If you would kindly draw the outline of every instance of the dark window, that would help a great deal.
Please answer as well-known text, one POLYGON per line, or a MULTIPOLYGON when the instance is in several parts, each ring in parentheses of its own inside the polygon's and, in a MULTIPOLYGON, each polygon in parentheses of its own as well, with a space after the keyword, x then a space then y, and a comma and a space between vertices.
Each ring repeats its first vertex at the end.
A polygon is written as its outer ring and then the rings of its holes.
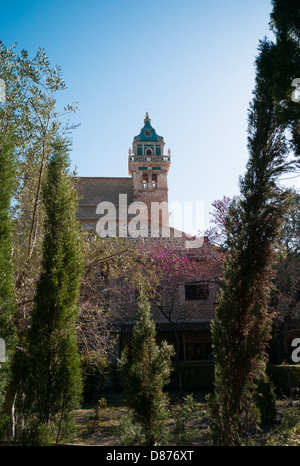
POLYGON ((160 146, 156 146, 156 156, 161 156, 161 147, 160 146))
POLYGON ((185 299, 188 300, 193 300, 208 299, 209 297, 209 287, 207 283, 199 283, 195 284, 189 284, 185 285, 185 299))
POLYGON ((151 131, 145 131, 145 136, 150 137, 151 135, 151 131))
POLYGON ((152 156, 152 149, 147 149, 146 152, 146 156, 152 156))
POLYGON ((153 188, 157 188, 157 176, 156 174, 152 174, 152 186, 153 188))
POLYGON ((142 146, 138 146, 137 149, 137 154, 138 156, 142 156, 142 146))
POLYGON ((211 343, 190 343, 186 345, 186 356, 188 361, 204 360, 211 359, 212 357, 212 350, 211 343))
POLYGON ((146 189, 148 188, 148 174, 144 174, 143 177, 143 188, 146 189))

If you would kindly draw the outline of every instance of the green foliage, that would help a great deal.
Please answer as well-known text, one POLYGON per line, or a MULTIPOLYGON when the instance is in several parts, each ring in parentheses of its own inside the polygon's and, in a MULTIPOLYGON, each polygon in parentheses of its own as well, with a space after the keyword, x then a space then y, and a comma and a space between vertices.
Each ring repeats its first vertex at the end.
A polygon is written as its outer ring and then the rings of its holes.
POLYGON ((122 353, 118 366, 122 376, 122 382, 125 392, 126 400, 130 409, 129 413, 121 422, 122 441, 127 444, 144 445, 162 445, 166 438, 167 432, 165 424, 168 415, 167 406, 167 398, 162 389, 169 379, 171 367, 171 357, 174 351, 173 347, 163 342, 160 348, 156 342, 156 336, 155 325, 150 316, 150 308, 148 300, 142 291, 138 300, 138 320, 133 331, 131 349, 125 348, 122 353))
POLYGON ((77 405, 81 395, 82 385, 79 356, 76 339, 76 324, 78 316, 77 302, 78 302, 82 270, 81 244, 76 216, 76 202, 77 198, 68 173, 68 150, 64 141, 58 140, 53 150, 53 154, 49 163, 47 181, 43 191, 43 198, 45 207, 44 238, 43 246, 42 271, 37 288, 31 326, 28 337, 28 378, 25 389, 25 418, 30 432, 33 425, 37 428, 44 425, 55 429, 55 442, 59 442, 67 436, 70 423, 70 413, 77 405))
POLYGON ((256 393, 254 398, 254 402, 258 408, 260 413, 260 424, 271 424, 275 423, 277 416, 278 412, 276 404, 276 398, 273 385, 271 381, 266 378, 261 380, 257 384, 256 393))
MULTIPOLYGON (((27 376, 24 365, 24 356, 26 349, 26 338, 29 327, 36 286, 41 270, 44 208, 42 200, 42 188, 47 170, 48 161, 53 149, 53 144, 59 132, 67 134, 71 126, 56 109, 56 94, 66 88, 60 67, 52 68, 44 50, 40 48, 32 58, 26 50, 18 51, 15 43, 8 48, 0 41, 0 63, 1 77, 5 84, 5 102, 0 105, 0 127, 1 141, 4 134, 15 146, 11 148, 14 172, 14 188, 12 192, 10 205, 12 218, 14 223, 12 245, 6 248, 7 254, 12 255, 14 272, 16 304, 14 320, 18 337, 18 344, 12 360, 12 380, 7 387, 5 409, 7 413, 13 413, 16 391, 21 382, 20 377, 27 376)), ((66 114, 77 109, 75 104, 62 111, 66 114)), ((0 191, 5 186, 1 175, 0 191)), ((7 340, 9 352, 12 345, 7 340)), ((3 382, 5 377, 0 377, 3 382)))
MULTIPOLYGON (((243 440, 239 432, 239 418, 232 408, 230 412, 223 400, 220 399, 216 391, 213 393, 209 393, 206 398, 207 400, 207 411, 209 422, 208 435, 213 445, 228 445, 228 439, 234 439, 235 444, 243 444, 243 440)), ((233 440, 231 445, 234 445, 233 440)))
POLYGON ((16 299, 13 273, 12 250, 13 249, 12 236, 13 231, 10 207, 14 185, 14 159, 13 152, 14 146, 11 134, 4 135, 0 133, 0 337, 5 341, 5 362, 0 362, 0 413, 5 397, 5 391, 11 376, 11 363, 14 352, 16 341, 16 329, 14 323, 16 308, 16 299))
MULTIPOLYGON (((32 58, 26 50, 18 52, 15 44, 8 48, 0 41, 0 62, 1 78, 5 81, 6 99, 0 110, 0 134, 13 134, 14 144, 14 174, 15 182, 11 206, 15 225, 13 241, 13 255, 15 274, 16 293, 19 304, 17 311, 16 320, 19 335, 24 336, 29 326, 29 322, 36 285, 41 269, 42 243, 42 226, 44 213, 42 198, 42 185, 45 179, 48 161, 52 150, 52 145, 59 132, 66 134, 70 128, 70 124, 58 112, 56 108, 56 97, 57 93, 66 89, 61 70, 58 66, 52 68, 44 50, 40 48, 32 58)), ((64 110, 66 114, 77 109, 75 105, 64 110)), ((18 347, 22 348, 20 339, 18 347)))
POLYGON ((288 208, 286 217, 284 220, 283 226, 281 232, 280 244, 282 253, 284 255, 291 256, 298 255, 300 251, 300 192, 292 188, 287 191, 287 206, 288 208))
POLYGON ((10 425, 10 419, 8 415, 6 414, 1 414, 0 419, 0 447, 2 443, 9 443, 10 439, 8 434, 10 425))
POLYGON ((198 433, 196 430, 191 427, 191 422, 200 415, 199 411, 197 408, 196 402, 192 394, 190 394, 183 398, 182 402, 175 405, 172 409, 172 415, 175 420, 175 426, 173 435, 174 437, 174 443, 177 445, 191 445, 193 440, 198 433))
POLYGON ((87 426, 89 433, 93 433, 98 432, 101 430, 101 423, 103 419, 102 415, 103 409, 107 408, 107 402, 105 398, 101 398, 96 405, 93 410, 93 414, 90 419, 87 426))
POLYGON ((210 431, 214 443, 220 445, 241 445, 245 440, 247 433, 259 420, 254 400, 256 393, 256 380, 264 375, 267 359, 266 349, 270 335, 272 316, 268 309, 268 301, 274 276, 275 247, 278 240, 280 227, 286 208, 285 195, 277 187, 276 178, 295 167, 295 160, 288 160, 287 121, 281 118, 281 101, 276 97, 274 77, 278 70, 276 59, 278 50, 283 51, 282 47, 265 40, 260 43, 259 54, 256 60, 256 84, 248 118, 248 142, 249 158, 245 175, 240 181, 241 196, 231 203, 226 225, 228 252, 225 262, 221 296, 216 311, 216 319, 212 326, 213 349, 215 365, 215 381, 214 394, 209 397, 210 431))
POLYGON ((294 408, 285 412, 279 426, 272 430, 268 436, 265 446, 300 446, 300 421, 299 423, 300 415, 300 409, 294 408))
POLYGON ((58 442, 58 432, 60 439, 64 439, 64 442, 71 442, 76 434, 76 427, 73 416, 70 414, 66 414, 64 418, 64 422, 62 423, 59 415, 53 417, 51 421, 47 423, 40 423, 38 418, 34 419, 32 416, 31 421, 33 421, 29 424, 27 424, 27 429, 22 431, 22 436, 19 440, 22 445, 31 446, 52 446, 58 442))
POLYGON ((135 415, 134 417, 134 412, 130 410, 121 417, 118 430, 118 435, 120 439, 121 445, 130 446, 134 446, 145 445, 145 437, 143 433, 143 429, 141 424, 136 422, 135 415))
POLYGON ((279 123, 289 129, 291 146, 299 160, 300 154, 300 108, 299 103, 295 103, 291 98, 292 90, 291 83, 295 78, 299 78, 300 49, 299 47, 300 35, 300 14, 299 5, 297 0, 272 0, 273 10, 271 14, 271 26, 276 38, 276 46, 274 49, 273 66, 274 64, 273 83, 273 95, 278 105, 278 117, 279 123))
POLYGON ((275 388, 278 393, 287 395, 292 396, 292 392, 300 386, 300 368, 299 364, 291 365, 285 364, 277 365, 273 365, 269 364, 267 368, 267 373, 275 388))

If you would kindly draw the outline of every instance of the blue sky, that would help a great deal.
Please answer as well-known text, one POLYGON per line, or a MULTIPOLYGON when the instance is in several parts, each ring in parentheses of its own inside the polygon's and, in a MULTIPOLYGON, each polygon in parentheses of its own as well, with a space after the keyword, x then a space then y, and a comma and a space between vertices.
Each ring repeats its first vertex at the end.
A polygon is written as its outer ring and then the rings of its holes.
MULTIPOLYGON (((169 174, 169 202, 203 203, 204 209, 204 227, 209 226, 211 203, 225 195, 231 197, 239 193, 238 178, 244 174, 247 160, 247 112, 254 85, 254 62, 259 42, 265 35, 272 38, 269 28, 269 16, 272 9, 271 0, 150 0, 51 0, 17 0, 13 2, 1 2, 0 39, 7 47, 16 41, 19 49, 27 49, 32 57, 40 46, 45 49, 52 65, 60 65, 68 88, 58 99, 58 107, 75 101, 79 103, 79 111, 72 118, 74 123, 81 123, 73 134, 72 166, 76 166, 79 176, 128 176, 128 151, 134 137, 141 131, 146 110, 158 134, 164 137, 166 150, 170 147, 172 154, 172 163, 169 174)), ((190 232, 202 227, 191 218, 187 227, 190 232)))

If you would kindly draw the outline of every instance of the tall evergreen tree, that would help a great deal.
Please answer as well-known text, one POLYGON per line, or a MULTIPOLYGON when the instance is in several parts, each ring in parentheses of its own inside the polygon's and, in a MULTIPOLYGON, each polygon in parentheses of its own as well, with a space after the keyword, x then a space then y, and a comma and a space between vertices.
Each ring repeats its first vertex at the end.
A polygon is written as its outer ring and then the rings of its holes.
MULTIPOLYGON (((25 345, 37 282, 41 270, 42 228, 44 213, 41 188, 44 183, 47 170, 48 159, 51 153, 52 144, 58 133, 64 131, 64 117, 58 113, 58 107, 56 101, 57 92, 66 89, 60 67, 52 68, 44 50, 40 48, 32 58, 26 50, 18 51, 16 44, 6 47, 0 40, 0 72, 2 83, 0 91, 0 100, 6 101, 0 107, 0 130, 1 140, 6 133, 13 134, 14 145, 14 187, 11 205, 12 214, 14 222, 12 246, 8 250, 13 250, 13 262, 15 282, 15 290, 17 306, 15 319, 18 341, 12 363, 13 375, 6 391, 6 398, 3 410, 12 420, 12 427, 14 422, 16 391, 21 382, 19 378, 23 363, 22 357, 25 353, 25 345)), ((62 113, 74 111, 77 106, 67 106, 62 113)))
POLYGON ((274 58, 276 54, 276 45, 265 40, 260 43, 260 53, 256 61, 256 84, 253 101, 249 112, 248 139, 249 159, 245 176, 240 181, 241 197, 232 203, 227 224, 227 241, 229 251, 225 262, 221 296, 216 312, 217 318, 212 327, 212 333, 215 363, 215 390, 209 401, 210 423, 211 434, 215 444, 224 445, 239 445, 243 443, 250 425, 255 419, 255 399, 256 383, 260 377, 266 377, 265 370, 267 359, 266 352, 271 330, 272 316, 268 309, 268 300, 272 283, 275 246, 284 210, 285 200, 276 185, 276 179, 292 167, 287 161, 287 148, 284 135, 285 127, 279 119, 278 105, 274 98, 274 58))
POLYGON ((56 144, 48 166, 47 181, 43 191, 43 199, 45 210, 42 270, 37 287, 31 325, 28 338, 28 383, 25 389, 25 419, 29 420, 29 431, 33 427, 40 432, 44 429, 53 431, 52 441, 59 442, 68 435, 70 412, 75 408, 81 395, 81 380, 80 363, 76 338, 76 323, 78 315, 77 301, 78 302, 83 265, 78 222, 76 221, 77 199, 68 170, 69 163, 67 144, 60 139, 56 144))
POLYGON ((278 104, 278 119, 280 123, 289 129, 291 146, 298 158, 299 163, 300 151, 300 103, 291 98, 296 88, 292 86, 295 79, 299 80, 300 76, 300 9, 298 0, 272 0, 273 9, 271 15, 271 26, 276 38, 276 47, 274 47, 274 53, 273 64, 274 68, 273 79, 273 96, 278 104))
POLYGON ((13 143, 10 134, 6 134, 0 133, 0 337, 5 344, 0 364, 0 413, 5 397, 5 390, 10 379, 11 361, 15 346, 16 340, 16 333, 14 321, 16 306, 13 271, 12 256, 12 221, 10 213, 12 195, 14 187, 14 170, 13 143))
POLYGON ((160 348, 156 342, 155 325, 150 315, 150 306, 147 298, 142 291, 138 299, 138 320, 133 331, 130 352, 127 347, 123 350, 119 364, 126 396, 126 400, 131 410, 129 414, 124 416, 122 420, 124 443, 152 446, 162 444, 166 434, 165 420, 167 415, 166 396, 163 392, 163 388, 169 378, 171 366, 171 356, 174 351, 173 347, 164 342, 160 348))

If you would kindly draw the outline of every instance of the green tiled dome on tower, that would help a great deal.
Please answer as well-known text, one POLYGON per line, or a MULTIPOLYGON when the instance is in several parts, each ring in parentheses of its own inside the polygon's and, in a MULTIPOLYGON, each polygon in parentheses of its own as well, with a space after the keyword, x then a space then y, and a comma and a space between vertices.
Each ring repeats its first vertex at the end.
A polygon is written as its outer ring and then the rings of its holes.
POLYGON ((135 164, 138 163, 144 162, 143 166, 147 165, 147 169, 150 170, 153 164, 158 165, 155 170, 161 169, 163 164, 168 170, 170 163, 170 150, 168 150, 168 156, 164 156, 164 149, 165 143, 163 137, 158 135, 153 127, 147 111, 144 121, 144 125, 139 134, 133 138, 132 149, 129 149, 129 175, 132 176, 132 169, 135 164))
POLYGON ((144 126, 141 130, 140 134, 139 135, 134 137, 134 141, 137 142, 145 142, 149 141, 154 142, 158 141, 161 142, 163 141, 163 137, 157 135, 155 129, 150 125, 151 120, 149 117, 149 115, 147 111, 146 114, 144 121, 144 126))

